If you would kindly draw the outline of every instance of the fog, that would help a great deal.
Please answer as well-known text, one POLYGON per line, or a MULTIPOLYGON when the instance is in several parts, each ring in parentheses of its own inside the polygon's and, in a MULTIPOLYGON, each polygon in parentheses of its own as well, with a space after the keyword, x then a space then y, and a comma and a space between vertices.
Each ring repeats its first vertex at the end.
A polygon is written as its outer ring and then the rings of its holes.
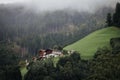
POLYGON ((27 7, 33 9, 37 11, 45 11, 50 10, 54 11, 52 10, 65 9, 73 9, 81 11, 85 11, 94 12, 95 10, 104 6, 105 7, 115 7, 115 5, 118 1, 119 3, 119 0, 0 0, 0 3, 9 4, 7 3, 17 4, 19 4, 17 3, 23 4, 27 7))

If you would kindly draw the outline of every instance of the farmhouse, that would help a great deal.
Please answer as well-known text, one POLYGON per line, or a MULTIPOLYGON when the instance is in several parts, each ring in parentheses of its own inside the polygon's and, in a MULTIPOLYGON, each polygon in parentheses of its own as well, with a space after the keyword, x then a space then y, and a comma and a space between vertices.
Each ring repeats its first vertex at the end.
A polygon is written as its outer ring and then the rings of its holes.
POLYGON ((63 55, 61 51, 54 50, 50 49, 45 49, 47 50, 40 50, 39 53, 39 59, 41 59, 53 57, 58 57, 63 55))
POLYGON ((46 53, 44 49, 43 51, 42 48, 39 52, 39 58, 40 60, 45 58, 46 53))

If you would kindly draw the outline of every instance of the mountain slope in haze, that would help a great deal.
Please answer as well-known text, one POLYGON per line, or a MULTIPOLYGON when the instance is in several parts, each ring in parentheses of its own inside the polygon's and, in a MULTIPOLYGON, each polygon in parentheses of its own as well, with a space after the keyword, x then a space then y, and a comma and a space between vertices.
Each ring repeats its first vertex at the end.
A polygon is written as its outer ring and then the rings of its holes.
POLYGON ((21 51, 23 50, 23 53, 25 49, 28 53, 34 54, 38 53, 38 50, 41 49, 52 48, 57 45, 57 46, 61 46, 63 47, 72 43, 82 38, 92 32, 99 29, 103 28, 105 24, 105 18, 108 12, 114 12, 114 9, 112 8, 104 7, 100 9, 98 9, 95 13, 81 12, 73 10, 65 10, 67 9, 52 11, 41 12, 37 13, 31 10, 27 9, 23 6, 21 5, 15 6, 17 5, 12 5, 8 4, 10 5, 0 5, 0 41, 9 41, 13 42, 21 48, 23 48, 21 51))
POLYGON ((81 57, 84 58, 88 59, 86 58, 92 58, 92 57, 95 53, 97 50, 97 49, 105 47, 109 47, 109 45, 110 47, 109 42, 111 38, 120 37, 120 29, 115 27, 108 27, 110 28, 106 28, 99 30, 98 30, 90 34, 84 38, 72 44, 65 47, 64 49, 69 50, 73 50, 77 51, 81 53, 81 57))

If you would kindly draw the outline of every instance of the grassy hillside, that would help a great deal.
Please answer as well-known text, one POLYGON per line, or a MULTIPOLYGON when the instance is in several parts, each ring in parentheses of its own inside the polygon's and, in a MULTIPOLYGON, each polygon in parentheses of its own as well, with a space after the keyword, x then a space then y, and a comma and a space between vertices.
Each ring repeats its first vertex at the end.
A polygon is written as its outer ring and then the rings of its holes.
POLYGON ((108 27, 110 28, 105 28, 94 32, 82 39, 72 44, 65 47, 64 49, 69 50, 73 50, 77 51, 81 53, 81 57, 85 59, 88 58, 92 58, 92 57, 99 47, 100 48, 101 48, 105 46, 108 47, 110 46, 109 42, 111 38, 120 37, 120 29, 119 29, 115 27, 108 27))

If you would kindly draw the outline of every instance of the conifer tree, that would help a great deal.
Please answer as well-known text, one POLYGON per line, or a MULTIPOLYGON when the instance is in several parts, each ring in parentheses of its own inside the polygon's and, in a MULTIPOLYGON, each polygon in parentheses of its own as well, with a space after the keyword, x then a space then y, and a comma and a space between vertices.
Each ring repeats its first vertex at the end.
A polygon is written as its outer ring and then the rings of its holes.
POLYGON ((120 27, 120 3, 117 3, 116 6, 115 13, 113 15, 113 24, 116 26, 120 27))
POLYGON ((106 19, 107 26, 112 26, 112 20, 111 13, 108 13, 107 16, 107 21, 106 19))

